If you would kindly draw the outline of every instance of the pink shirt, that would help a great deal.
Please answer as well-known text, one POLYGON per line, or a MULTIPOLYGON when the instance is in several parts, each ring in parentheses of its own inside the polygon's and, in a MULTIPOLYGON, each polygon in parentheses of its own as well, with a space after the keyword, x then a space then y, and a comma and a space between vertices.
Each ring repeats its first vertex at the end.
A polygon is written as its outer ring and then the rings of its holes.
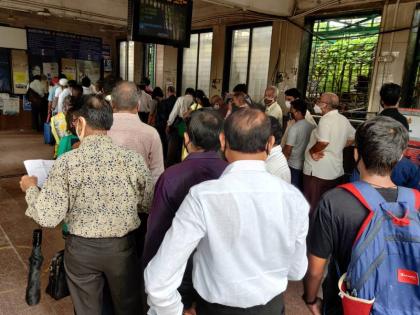
POLYGON ((155 183, 164 170, 164 166, 162 146, 158 132, 152 127, 140 121, 140 120, 137 114, 125 113, 114 113, 113 116, 114 121, 111 129, 108 133, 114 143, 118 145, 135 151, 143 157, 152 174, 154 183, 155 183))

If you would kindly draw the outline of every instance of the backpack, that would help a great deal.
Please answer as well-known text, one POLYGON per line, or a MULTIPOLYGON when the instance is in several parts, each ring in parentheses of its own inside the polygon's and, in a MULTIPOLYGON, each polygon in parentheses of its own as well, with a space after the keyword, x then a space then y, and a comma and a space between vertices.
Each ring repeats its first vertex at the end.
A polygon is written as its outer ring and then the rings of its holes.
POLYGON ((356 236, 347 273, 340 280, 339 286, 345 315, 369 315, 397 315, 420 314, 420 288, 419 284, 420 262, 420 214, 418 210, 420 206, 420 192, 416 190, 402 187, 398 187, 398 197, 396 202, 386 202, 380 193, 366 182, 361 181, 339 186, 349 192, 356 198, 370 211, 356 236), (343 293, 342 281, 344 277, 344 287, 347 292, 343 293), (358 304, 364 307, 358 309, 358 304))

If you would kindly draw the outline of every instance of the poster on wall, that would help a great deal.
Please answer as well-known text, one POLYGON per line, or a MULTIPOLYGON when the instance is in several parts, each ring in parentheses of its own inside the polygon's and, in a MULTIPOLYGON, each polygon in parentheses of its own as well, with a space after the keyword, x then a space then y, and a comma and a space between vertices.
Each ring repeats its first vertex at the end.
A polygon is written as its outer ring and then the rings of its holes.
POLYGON ((4 106, 5 101, 8 101, 9 97, 9 94, 5 93, 0 93, 0 113, 3 114, 4 106))
POLYGON ((28 65, 28 60, 27 56, 26 51, 20 50, 12 50, 12 60, 13 94, 26 94, 27 90, 27 86, 29 82, 28 65))
POLYGON ((47 76, 48 81, 51 81, 52 78, 57 77, 58 77, 59 74, 58 63, 52 62, 44 62, 43 65, 43 74, 47 76))
POLYGON ((62 73, 65 74, 68 80, 76 80, 77 76, 76 67, 76 60, 72 59, 63 58, 62 60, 61 58, 61 63, 62 73))
POLYGON ((3 108, 3 114, 6 115, 18 115, 20 110, 20 98, 18 97, 11 97, 11 96, 6 100, 4 101, 3 108))
POLYGON ((100 64, 99 62, 83 60, 77 60, 77 81, 80 82, 86 75, 90 79, 92 83, 96 83, 100 78, 100 64))
POLYGON ((113 71, 112 64, 111 50, 111 46, 107 44, 103 44, 102 49, 103 64, 104 72, 111 72, 113 71))
POLYGON ((0 49, 0 92, 11 92, 11 87, 10 68, 10 53, 9 49, 0 49))
POLYGON ((23 110, 26 111, 32 111, 32 107, 31 103, 26 95, 23 96, 23 102, 22 100, 23 106, 23 110))

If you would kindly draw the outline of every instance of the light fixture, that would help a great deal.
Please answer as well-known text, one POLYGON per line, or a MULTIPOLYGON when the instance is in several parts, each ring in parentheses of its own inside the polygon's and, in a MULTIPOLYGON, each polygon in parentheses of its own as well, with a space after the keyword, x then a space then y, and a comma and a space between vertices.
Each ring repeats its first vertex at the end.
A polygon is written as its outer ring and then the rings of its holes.
POLYGON ((36 14, 42 16, 50 16, 52 15, 50 11, 46 8, 45 8, 41 11, 37 11, 36 14))

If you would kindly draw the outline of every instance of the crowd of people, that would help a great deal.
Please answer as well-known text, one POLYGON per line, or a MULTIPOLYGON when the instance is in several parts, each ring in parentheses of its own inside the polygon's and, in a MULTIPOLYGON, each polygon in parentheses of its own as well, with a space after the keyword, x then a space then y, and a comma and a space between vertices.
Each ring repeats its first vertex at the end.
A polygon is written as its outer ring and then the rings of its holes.
MULTIPOLYGON (((303 299, 312 315, 343 314, 338 285, 339 278, 349 269, 353 245, 372 210, 360 198, 341 185, 350 181, 369 186, 371 193, 384 202, 409 205, 404 210, 417 212, 420 204, 411 205, 413 200, 420 200, 420 168, 404 156, 409 136, 407 119, 397 111, 401 88, 395 84, 384 84, 380 93, 384 111, 376 117, 365 121, 356 130, 340 111, 339 97, 335 93, 324 92, 314 106, 310 106, 296 88, 286 90, 282 101, 275 86, 266 87, 262 104, 253 102, 245 84, 238 84, 231 93, 209 97, 202 91, 187 88, 182 96, 176 97, 175 87, 169 86, 164 92, 160 87, 151 88, 148 78, 138 85, 111 76, 93 86, 88 78, 84 78, 80 85, 61 76, 54 80, 48 96, 48 112, 56 142, 54 155, 57 159, 42 189, 37 188, 37 177, 23 176, 20 183, 28 205, 26 214, 44 227, 55 227, 64 221, 65 239, 65 268, 69 290, 77 314, 226 315, 246 314, 255 315, 285 314, 284 293, 289 281, 305 280, 303 299), (354 146, 355 171, 351 174, 344 173, 343 149, 354 146), (323 285, 323 299, 318 297, 327 263, 328 272, 323 285), (402 196, 400 186, 415 188, 402 196), (320 115, 318 124, 312 115, 320 115)), ((417 298, 411 305, 412 315, 420 311, 420 298, 416 286, 417 298)), ((414 253, 407 250, 402 254, 414 261, 414 269, 420 266, 414 253)), ((28 93, 38 93, 38 83, 30 84, 28 93)), ((377 265, 375 278, 384 277, 377 265)), ((383 307, 379 298, 374 307, 383 307)), ((420 229, 417 221, 413 229, 420 229)))

